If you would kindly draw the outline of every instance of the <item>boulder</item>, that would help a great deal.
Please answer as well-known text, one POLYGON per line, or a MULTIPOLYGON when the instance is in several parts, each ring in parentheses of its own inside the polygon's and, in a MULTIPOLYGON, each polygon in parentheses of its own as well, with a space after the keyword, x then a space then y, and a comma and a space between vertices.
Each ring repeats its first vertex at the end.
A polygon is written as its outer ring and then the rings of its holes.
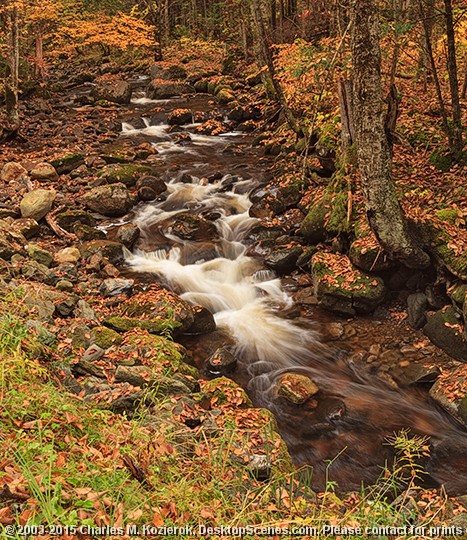
POLYGON ((126 294, 130 293, 134 284, 134 280, 130 279, 114 278, 110 278, 105 280, 104 280, 99 288, 100 293, 105 297, 117 296, 121 294, 126 294))
POLYGON ((430 390, 430 396, 434 399, 448 412, 457 419, 467 426, 467 365, 459 365, 455 369, 445 371, 437 380, 430 390))
POLYGON ((131 250, 140 236, 141 232, 138 226, 134 224, 130 223, 119 227, 116 233, 116 240, 121 243, 126 247, 131 250))
POLYGON ((66 174, 71 172, 79 167, 84 164, 84 158, 83 154, 79 153, 71 153, 62 156, 51 161, 50 165, 55 169, 58 174, 66 174))
POLYGON ((51 209, 56 197, 56 191, 54 190, 37 189, 26 193, 21 202, 20 205, 21 214, 23 218, 31 218, 38 221, 47 215, 51 209))
POLYGON ((189 213, 181 213, 168 220, 160 224, 160 227, 164 234, 171 234, 183 240, 187 240, 199 242, 205 242, 217 237, 218 235, 216 226, 211 222, 200 217, 189 213))
POLYGON ((69 247, 63 249, 55 254, 54 257, 55 261, 59 264, 68 264, 66 263, 76 264, 82 256, 78 248, 73 247, 69 247))
POLYGON ((169 66, 164 66, 157 64, 153 64, 150 69, 151 78, 156 79, 154 78, 165 80, 179 80, 187 78, 187 72, 185 68, 177 64, 173 64, 169 66))
POLYGON ((98 100, 105 100, 113 103, 122 104, 126 104, 130 103, 132 95, 132 87, 128 82, 121 80, 113 80, 109 81, 101 81, 92 89, 92 96, 98 100))
POLYGON ((428 305, 428 299, 424 293, 415 293, 410 295, 407 299, 408 311, 408 320, 409 325, 416 329, 422 328, 426 323, 426 312, 428 305))
POLYGON ((50 267, 54 259, 53 255, 49 252, 45 250, 38 245, 34 243, 29 243, 27 249, 29 257, 34 260, 42 264, 47 267, 50 267))
POLYGON ((216 331, 216 323, 213 315, 208 309, 201 306, 193 306, 194 322, 184 334, 191 335, 202 335, 216 331))
POLYGON ((134 186, 142 175, 146 175, 152 171, 151 167, 133 164, 112 164, 104 166, 97 176, 101 181, 109 184, 122 183, 129 187, 134 186))
POLYGON ((102 257, 114 264, 118 264, 124 261, 123 245, 117 242, 113 242, 105 240, 97 240, 83 243, 79 248, 82 258, 90 260, 92 256, 97 255, 102 257))
POLYGON ((74 232, 74 229, 77 224, 82 224, 93 227, 96 223, 96 221, 91 214, 83 210, 60 210, 55 216, 55 220, 58 225, 65 230, 69 232, 74 232))
POLYGON ((308 377, 298 374, 292 373, 288 373, 281 376, 277 382, 276 389, 277 395, 285 399, 295 405, 300 405, 305 403, 315 395, 319 390, 318 386, 308 377))
POLYGON ((297 185, 293 184, 285 186, 272 186, 260 187, 253 191, 250 197, 252 205, 249 211, 250 216, 260 218, 267 217, 272 214, 279 214, 284 212, 288 209, 297 205, 301 197, 300 189, 297 185))
POLYGON ((279 248, 271 252, 265 259, 266 266, 272 270, 280 274, 287 274, 295 270, 298 260, 303 251, 301 247, 296 246, 286 249, 279 248))
POLYGON ((105 152, 100 155, 100 159, 101 158, 108 164, 124 164, 129 163, 135 160, 136 154, 134 151, 127 148, 119 148, 121 149, 116 149, 105 152))
POLYGON ((224 347, 220 347, 222 348, 217 349, 213 355, 209 359, 207 363, 206 370, 210 375, 219 377, 220 376, 226 375, 234 371, 237 365, 237 359, 229 350, 224 347))
POLYGON ((194 93, 194 88, 190 85, 185 83, 179 82, 169 82, 159 79, 155 79, 148 85, 147 92, 147 97, 151 99, 167 99, 184 94, 190 93, 194 93))
POLYGON ((189 109, 173 109, 169 114, 167 118, 167 123, 170 125, 175 125, 180 126, 192 123, 193 119, 193 112, 189 109))
POLYGON ((448 354, 454 358, 461 361, 467 362, 467 342, 464 335, 462 321, 460 317, 453 307, 449 306, 437 311, 434 315, 429 318, 427 323, 423 329, 426 336, 436 345, 442 349, 448 354))
POLYGON ((385 285, 381 278, 371 276, 366 274, 354 267, 345 255, 323 252, 318 252, 313 255, 311 263, 315 294, 318 300, 318 304, 332 311, 346 315, 354 315, 358 313, 370 313, 384 300, 386 293, 385 285))
POLYGON ((139 200, 147 202, 154 200, 161 194, 167 190, 165 182, 161 179, 154 176, 144 176, 139 178, 136 184, 138 191, 138 196, 139 200))
POLYGON ((27 177, 27 171, 21 164, 14 162, 7 162, 3 167, 0 174, 0 181, 7 183, 12 183, 16 182, 24 177, 27 177))
POLYGON ((32 178, 40 181, 43 180, 50 180, 54 181, 58 179, 58 175, 56 170, 51 164, 44 162, 35 165, 33 169, 31 170, 30 174, 32 178))
POLYGON ((109 217, 116 217, 126 215, 133 205, 133 200, 123 182, 114 184, 103 186, 99 186, 86 193, 83 198, 87 207, 96 212, 109 217))

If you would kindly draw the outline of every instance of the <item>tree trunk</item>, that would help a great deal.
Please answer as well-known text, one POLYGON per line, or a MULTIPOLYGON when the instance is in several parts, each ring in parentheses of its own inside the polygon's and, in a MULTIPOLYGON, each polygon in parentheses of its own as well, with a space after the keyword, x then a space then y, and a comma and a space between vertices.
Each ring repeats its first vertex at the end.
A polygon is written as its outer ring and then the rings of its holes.
POLYGON ((9 73, 5 81, 5 98, 7 118, 13 129, 16 125, 19 129, 18 91, 19 79, 19 32, 18 9, 14 7, 6 13, 7 33, 7 60, 9 73))
POLYGON ((353 143, 355 138, 354 127, 353 110, 352 87, 351 81, 344 79, 340 79, 338 85, 338 90, 340 107, 341 121, 342 126, 341 131, 342 149, 344 153, 353 143))
POLYGON ((409 267, 416 268, 428 267, 430 261, 429 256, 416 246, 408 231, 408 226, 397 198, 392 175, 392 160, 385 130, 385 105, 382 96, 381 73, 381 53, 379 39, 380 25, 375 0, 359 0, 353 3, 351 14, 352 18, 352 72, 355 131, 358 158, 369 223, 385 251, 393 258, 399 260, 409 267))
POLYGON ((447 63, 450 89, 452 108, 452 138, 454 154, 459 161, 461 157, 463 148, 462 125, 462 121, 459 92, 456 57, 455 36, 451 0, 444 0, 445 10, 445 16, 447 40, 447 63))
POLYGON ((40 80, 44 78, 44 68, 43 45, 43 37, 42 28, 38 28, 35 39, 36 56, 35 61, 35 77, 40 80))

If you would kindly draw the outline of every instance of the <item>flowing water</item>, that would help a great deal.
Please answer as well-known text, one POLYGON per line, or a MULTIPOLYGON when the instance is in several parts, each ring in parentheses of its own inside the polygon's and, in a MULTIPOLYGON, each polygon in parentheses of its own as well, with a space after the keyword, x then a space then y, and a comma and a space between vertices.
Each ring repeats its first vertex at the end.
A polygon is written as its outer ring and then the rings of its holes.
POLYGON ((255 405, 269 408, 276 416, 280 430, 296 463, 313 465, 315 487, 323 487, 326 472, 344 489, 358 489, 362 482, 373 482, 392 453, 384 439, 403 427, 432 438, 433 456, 428 465, 430 476, 427 481, 435 485, 443 482, 453 494, 467 491, 467 435, 422 392, 392 388, 366 370, 349 363, 345 351, 323 344, 313 320, 297 317, 293 319, 284 317, 293 307, 293 300, 285 290, 280 279, 264 267, 260 258, 250 255, 258 220, 249 216, 250 201, 248 195, 262 181, 266 166, 251 147, 251 140, 242 133, 228 132, 219 136, 195 134, 196 123, 182 127, 185 138, 170 131, 163 118, 173 108, 184 106, 204 111, 210 107, 206 97, 198 96, 186 102, 171 100, 156 102, 142 98, 135 100, 135 105, 148 107, 161 106, 162 113, 125 122, 121 135, 152 141, 162 161, 158 166, 168 182, 166 195, 161 200, 138 207, 133 220, 142 230, 144 251, 136 250, 126 261, 133 271, 148 274, 168 285, 190 303, 203 306, 214 314, 218 329, 214 337, 204 336, 191 341, 201 359, 206 361, 215 346, 228 342, 239 360, 239 366, 234 376, 248 391, 255 405), (296 408, 278 397, 275 388, 279 376, 286 372, 301 373, 311 377, 318 385, 317 403, 296 408), (216 225, 203 238, 189 241, 177 236, 173 224, 188 212, 209 219, 216 225), (338 457, 329 468, 326 461, 338 457), (443 459, 443 452, 449 455, 449 460, 443 459))

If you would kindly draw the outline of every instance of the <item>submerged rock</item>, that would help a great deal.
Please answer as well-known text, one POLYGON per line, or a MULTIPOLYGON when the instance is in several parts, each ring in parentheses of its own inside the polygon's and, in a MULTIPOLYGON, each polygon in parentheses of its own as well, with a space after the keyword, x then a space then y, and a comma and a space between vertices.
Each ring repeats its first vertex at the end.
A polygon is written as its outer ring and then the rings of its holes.
POLYGON ((223 347, 217 349, 213 355, 209 358, 206 369, 208 373, 215 376, 219 376, 226 375, 232 372, 236 369, 237 363, 237 358, 227 349, 223 347))

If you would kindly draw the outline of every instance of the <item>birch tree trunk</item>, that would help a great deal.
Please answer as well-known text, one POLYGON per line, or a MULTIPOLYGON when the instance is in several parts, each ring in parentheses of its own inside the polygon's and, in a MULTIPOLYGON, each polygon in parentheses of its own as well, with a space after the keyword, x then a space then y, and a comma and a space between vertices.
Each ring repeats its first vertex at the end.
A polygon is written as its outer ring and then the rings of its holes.
POLYGON ((423 268, 428 266, 430 262, 428 255, 416 245, 409 233, 408 226, 397 198, 392 175, 392 159, 385 129, 386 110, 382 94, 381 71, 381 53, 379 40, 380 26, 376 0, 354 0, 351 11, 352 25, 352 54, 353 70, 352 74, 355 136, 359 166, 361 173, 367 213, 370 225, 382 246, 391 258, 399 260, 410 268, 423 268))

